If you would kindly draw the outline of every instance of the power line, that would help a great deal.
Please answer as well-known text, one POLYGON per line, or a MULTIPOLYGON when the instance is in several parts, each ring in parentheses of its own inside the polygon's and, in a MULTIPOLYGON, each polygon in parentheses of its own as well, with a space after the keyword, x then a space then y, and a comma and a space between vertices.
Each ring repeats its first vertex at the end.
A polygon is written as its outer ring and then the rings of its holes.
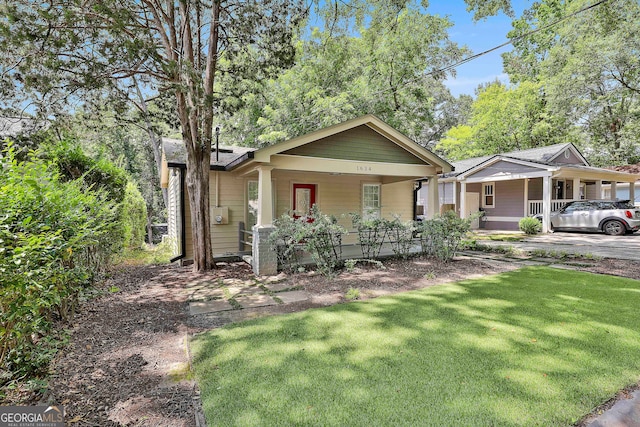
MULTIPOLYGON (((593 4, 584 7, 574 12, 556 20, 542 27, 530 31, 513 38, 499 45, 476 54, 470 56, 452 64, 443 67, 423 74, 418 77, 406 80, 404 84, 416 82, 425 77, 440 74, 449 71, 478 58, 509 45, 519 40, 552 27, 566 20, 586 11, 594 8, 611 0, 601 0, 593 4)), ((391 88, 385 88, 371 93, 371 96, 381 95, 391 90, 391 88)), ((317 105, 314 105, 311 110, 312 116, 319 113, 317 105)), ((338 107, 346 105, 346 100, 332 105, 332 107, 338 107)), ((298 121, 303 118, 297 117, 298 121)))
POLYGON ((549 28, 558 24, 585 11, 589 10, 609 1, 610 0, 602 0, 563 17, 544 26, 533 30, 513 38, 499 45, 474 55, 470 56, 450 65, 443 67, 443 68, 426 73, 425 75, 431 75, 445 72, 492 52, 514 43, 519 40, 549 28))

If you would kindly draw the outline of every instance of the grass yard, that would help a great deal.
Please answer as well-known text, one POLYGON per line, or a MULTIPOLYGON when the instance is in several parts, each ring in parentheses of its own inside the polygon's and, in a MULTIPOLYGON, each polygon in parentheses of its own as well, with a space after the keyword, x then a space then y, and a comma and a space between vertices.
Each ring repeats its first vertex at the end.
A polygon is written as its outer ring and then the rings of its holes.
POLYGON ((195 376, 202 391, 203 406, 209 426, 342 425, 527 426, 570 425, 624 387, 640 380, 640 281, 540 267, 532 267, 505 274, 434 287, 372 300, 345 304, 235 324, 193 338, 195 376))

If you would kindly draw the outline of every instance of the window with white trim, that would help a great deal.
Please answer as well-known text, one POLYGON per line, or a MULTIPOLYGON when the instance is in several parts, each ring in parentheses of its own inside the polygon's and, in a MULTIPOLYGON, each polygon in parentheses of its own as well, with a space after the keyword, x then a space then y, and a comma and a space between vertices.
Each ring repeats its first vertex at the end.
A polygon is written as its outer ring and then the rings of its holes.
POLYGON ((363 201, 362 210, 362 216, 364 220, 370 219, 381 218, 381 189, 380 184, 363 184, 362 191, 362 203, 363 201))
POLYGON ((492 181, 491 183, 482 183, 482 208, 495 208, 495 185, 492 181))

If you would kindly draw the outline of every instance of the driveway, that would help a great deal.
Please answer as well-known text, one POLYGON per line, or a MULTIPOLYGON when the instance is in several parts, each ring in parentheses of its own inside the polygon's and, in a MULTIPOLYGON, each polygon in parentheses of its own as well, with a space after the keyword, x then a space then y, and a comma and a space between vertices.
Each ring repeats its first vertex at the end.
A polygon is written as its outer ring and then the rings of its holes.
POLYGON ((640 262, 640 233, 630 235, 618 236, 610 236, 603 234, 589 233, 556 232, 554 233, 542 234, 527 238, 519 242, 509 242, 485 240, 479 242, 491 246, 511 246, 515 248, 529 251, 542 250, 560 253, 564 252, 573 254, 590 255, 605 258, 625 259, 640 262))

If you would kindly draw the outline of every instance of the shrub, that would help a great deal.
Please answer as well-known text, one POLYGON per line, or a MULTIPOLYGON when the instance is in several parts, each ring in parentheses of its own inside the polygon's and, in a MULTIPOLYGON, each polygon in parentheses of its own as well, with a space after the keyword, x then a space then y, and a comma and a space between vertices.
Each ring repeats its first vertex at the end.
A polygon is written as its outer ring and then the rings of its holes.
POLYGON ((386 221, 387 235, 390 241, 394 254, 398 257, 405 259, 410 255, 410 249, 414 242, 414 237, 415 227, 413 222, 402 223, 398 216, 391 221, 386 221))
POLYGON ((342 253, 341 251, 342 237, 347 231, 337 223, 337 219, 333 216, 325 215, 314 205, 309 216, 297 218, 285 214, 274 221, 275 230, 269 237, 270 243, 276 252, 279 264, 285 269, 291 271, 297 270, 300 265, 302 251, 308 252, 320 272, 325 275, 331 275, 341 264, 342 253))
POLYGON ((423 253, 434 256, 442 261, 446 262, 452 259, 455 255, 463 240, 470 231, 472 218, 463 219, 458 217, 456 213, 452 211, 447 211, 442 215, 435 218, 423 221, 418 224, 416 230, 419 234, 423 253))
POLYGON ((369 259, 377 258, 380 252, 387 235, 387 225, 384 220, 378 218, 364 219, 358 214, 352 212, 351 217, 353 226, 358 230, 358 237, 363 257, 369 259))
POLYGON ((541 232, 542 226, 539 220, 535 218, 531 217, 523 217, 519 222, 519 229, 523 232, 528 235, 534 235, 541 232))
POLYGON ((146 230, 147 214, 146 204, 139 190, 133 183, 129 182, 126 187, 123 201, 119 206, 119 219, 122 229, 122 235, 123 244, 125 248, 141 247, 145 239, 146 230))
POLYGON ((77 303, 81 291, 97 270, 105 266, 95 264, 108 258, 94 255, 102 253, 101 243, 117 224, 115 205, 94 193, 85 191, 80 181, 62 182, 58 173, 33 152, 27 161, 17 161, 11 145, 0 160, 0 260, 0 273, 2 277, 2 292, 0 296, 0 371, 4 379, 32 373, 43 367, 52 355, 50 349, 56 344, 46 338, 55 319, 68 319, 77 303))

